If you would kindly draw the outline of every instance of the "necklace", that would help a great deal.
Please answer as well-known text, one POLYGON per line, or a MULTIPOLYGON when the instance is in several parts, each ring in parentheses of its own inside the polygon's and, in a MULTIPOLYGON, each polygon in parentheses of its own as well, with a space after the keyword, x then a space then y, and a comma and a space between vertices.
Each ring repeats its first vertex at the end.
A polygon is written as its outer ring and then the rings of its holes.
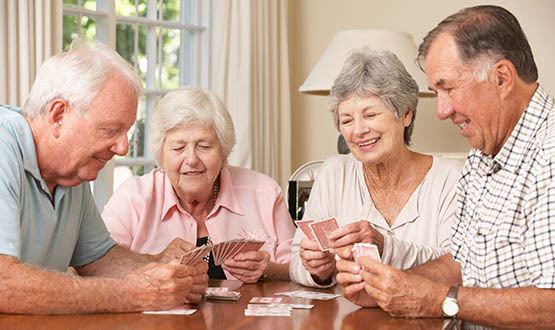
POLYGON ((218 197, 220 190, 220 177, 219 174, 213 185, 213 189, 212 189, 214 202, 215 204, 218 197))

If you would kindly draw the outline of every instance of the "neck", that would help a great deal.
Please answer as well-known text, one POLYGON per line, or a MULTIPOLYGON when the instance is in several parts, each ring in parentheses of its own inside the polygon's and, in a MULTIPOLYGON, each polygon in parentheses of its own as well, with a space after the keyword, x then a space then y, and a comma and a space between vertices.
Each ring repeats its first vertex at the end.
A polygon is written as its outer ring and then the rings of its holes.
POLYGON ((501 131, 502 137, 497 140, 502 142, 497 145, 489 152, 484 150, 485 153, 494 156, 499 152, 510 136, 514 128, 520 119, 530 102, 538 87, 538 83, 527 84, 523 82, 518 82, 515 87, 509 98, 505 102, 502 110, 507 114, 502 119, 504 123, 504 129, 501 131))
POLYGON ((386 160, 377 164, 363 164, 363 170, 365 174, 365 178, 370 186, 374 188, 382 187, 385 189, 389 190, 403 185, 403 179, 408 177, 407 174, 407 167, 404 165, 411 161, 415 154, 404 146, 397 154, 395 158, 389 158, 386 160))
MULTIPOLYGON (((32 118, 25 115, 24 117, 30 127, 34 143, 37 163, 42 179, 44 180, 50 193, 53 194, 57 186, 54 171, 50 170, 50 167, 56 159, 52 157, 54 153, 47 138, 48 134, 43 134, 44 128, 40 119, 40 117, 32 118)), ((54 169, 57 166, 53 166, 54 169)))

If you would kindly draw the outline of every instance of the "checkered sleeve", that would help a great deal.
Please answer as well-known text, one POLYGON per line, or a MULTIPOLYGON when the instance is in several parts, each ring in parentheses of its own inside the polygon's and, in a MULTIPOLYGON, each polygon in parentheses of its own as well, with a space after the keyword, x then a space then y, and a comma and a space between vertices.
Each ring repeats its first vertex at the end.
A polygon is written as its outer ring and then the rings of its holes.
POLYGON ((536 201, 535 205, 530 208, 531 212, 528 223, 528 229, 525 233, 525 258, 528 269, 531 274, 531 278, 534 285, 539 288, 555 288, 555 162, 552 160, 542 166, 543 169, 537 177, 537 187, 546 187, 536 201))

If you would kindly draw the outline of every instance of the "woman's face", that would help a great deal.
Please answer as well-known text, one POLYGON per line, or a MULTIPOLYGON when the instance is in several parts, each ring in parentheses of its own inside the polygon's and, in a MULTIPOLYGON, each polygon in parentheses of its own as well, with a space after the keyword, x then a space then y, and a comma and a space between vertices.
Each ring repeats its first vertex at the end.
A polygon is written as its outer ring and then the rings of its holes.
POLYGON ((194 198, 211 194, 214 183, 219 173, 225 162, 222 156, 222 149, 215 131, 211 125, 196 123, 183 126, 179 126, 169 131, 166 136, 162 147, 161 158, 161 166, 168 176, 172 185, 181 199, 190 196, 194 198))
POLYGON ((393 111, 387 108, 379 97, 374 96, 364 97, 352 96, 340 103, 338 110, 339 118, 339 128, 341 133, 344 137, 351 152, 356 159, 366 164, 377 164, 385 161, 397 152, 405 148, 404 141, 404 129, 410 124, 412 116, 412 112, 407 113, 403 118, 397 120, 393 111))

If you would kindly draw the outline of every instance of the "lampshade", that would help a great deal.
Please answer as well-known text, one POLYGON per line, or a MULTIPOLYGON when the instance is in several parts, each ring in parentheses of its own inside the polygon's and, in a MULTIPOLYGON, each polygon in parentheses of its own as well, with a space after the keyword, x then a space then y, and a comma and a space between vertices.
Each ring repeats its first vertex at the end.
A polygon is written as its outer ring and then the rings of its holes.
POLYGON ((308 77, 300 87, 298 92, 320 95, 329 95, 329 92, 336 78, 342 70, 345 61, 353 51, 367 46, 375 50, 387 50, 392 52, 398 57, 415 80, 419 87, 419 96, 429 96, 433 95, 428 91, 427 84, 424 73, 417 66, 415 60, 417 56, 417 49, 412 37, 409 33, 396 32, 384 30, 344 30, 336 33, 334 37, 312 70, 308 77))

